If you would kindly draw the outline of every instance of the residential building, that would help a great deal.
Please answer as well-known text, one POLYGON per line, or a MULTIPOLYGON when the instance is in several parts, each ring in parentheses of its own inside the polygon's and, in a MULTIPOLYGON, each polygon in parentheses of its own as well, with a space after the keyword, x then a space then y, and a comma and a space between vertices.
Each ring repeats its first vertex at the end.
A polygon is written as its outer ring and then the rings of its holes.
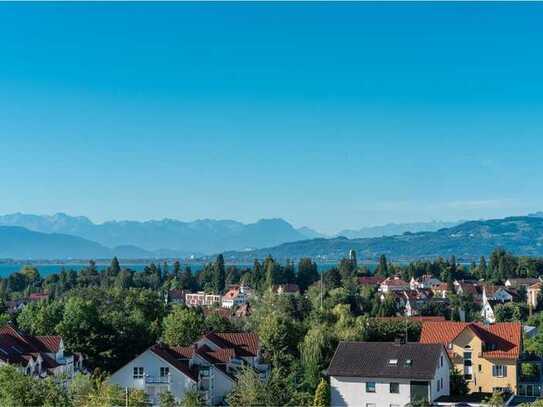
POLYGON ((166 299, 167 300, 166 302, 170 304, 174 304, 179 305, 185 304, 185 298, 187 293, 185 290, 177 289, 173 289, 168 291, 166 299))
POLYGON ((208 294, 202 291, 195 293, 187 293, 185 296, 185 304, 189 307, 199 307, 212 306, 216 305, 221 306, 222 302, 222 296, 217 294, 208 294))
POLYGON ((410 289, 409 283, 403 280, 397 276, 392 277, 388 277, 380 284, 379 289, 380 292, 387 293, 397 291, 402 291, 410 289))
POLYGON ((331 406, 382 407, 403 407, 414 401, 424 399, 431 402, 440 397, 449 394, 449 374, 451 363, 444 347, 440 344, 432 344, 389 342, 341 342, 336 350, 327 373, 330 377, 331 395, 331 406))
POLYGON ((455 368, 462 373, 467 381, 471 392, 482 392, 505 391, 516 392, 519 373, 518 362, 522 348, 522 328, 520 323, 502 323, 490 324, 444 321, 439 322, 422 322, 422 327, 420 339, 421 343, 435 343, 444 345, 455 368))
POLYGON ((222 308, 231 308, 240 306, 246 304, 253 293, 250 288, 243 285, 235 285, 231 286, 222 298, 222 308))
POLYGON ((410 287, 412 290, 419 289, 432 289, 437 287, 441 284, 442 284, 441 280, 431 275, 424 275, 417 279, 413 277, 410 282, 410 287))
POLYGON ((527 302, 530 307, 534 309, 538 308, 538 299, 543 283, 540 281, 537 282, 529 286, 527 292, 527 302))
POLYGON ((277 285, 272 288, 272 291, 277 294, 289 294, 291 295, 300 294, 300 290, 298 284, 288 283, 287 284, 283 284, 277 285))
POLYGON ((259 373, 261 380, 267 380, 269 366, 262 361, 260 353, 260 344, 257 335, 253 333, 239 333, 224 332, 207 334, 189 347, 173 347, 160 343, 152 346, 117 371, 110 377, 109 381, 124 388, 142 390, 148 395, 153 406, 158 404, 160 393, 170 391, 177 401, 181 401, 188 390, 198 390, 208 405, 214 405, 223 403, 225 397, 231 390, 236 379, 236 374, 242 366, 249 366, 259 373))
POLYGON ((26 374, 42 378, 49 376, 61 377, 64 380, 69 380, 74 377, 75 372, 83 370, 83 356, 80 354, 70 354, 65 351, 63 340, 61 336, 35 336, 27 335, 19 331, 12 326, 8 324, 0 327, 0 366, 4 364, 8 364, 16 366, 20 371, 26 374))
POLYGON ((494 309, 495 305, 513 301, 518 298, 516 289, 503 287, 492 285, 482 285, 482 304, 481 315, 484 322, 491 323, 497 322, 496 321, 494 309))
POLYGON ((364 276, 358 277, 358 283, 363 286, 368 287, 378 287, 385 279, 386 278, 379 276, 374 275, 370 276, 364 276))
POLYGON ((509 288, 518 288, 516 289, 523 287, 527 289, 530 286, 539 282, 540 282, 540 279, 536 278, 511 278, 506 280, 504 285, 509 288))

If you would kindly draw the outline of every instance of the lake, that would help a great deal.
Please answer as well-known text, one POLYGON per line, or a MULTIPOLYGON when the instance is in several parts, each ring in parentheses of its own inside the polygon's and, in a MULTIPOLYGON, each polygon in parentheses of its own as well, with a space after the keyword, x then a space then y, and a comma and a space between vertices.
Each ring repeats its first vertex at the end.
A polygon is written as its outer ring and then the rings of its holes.
MULTIPOLYGON (((88 263, 65 263, 61 264, 29 264, 32 266, 37 268, 41 276, 45 277, 48 275, 60 272, 63 268, 67 270, 74 270, 78 271, 88 266, 88 263)), ((0 277, 4 278, 24 267, 25 263, 0 263, 0 277)), ((127 264, 123 265, 121 262, 121 267, 126 267, 136 271, 143 271, 145 266, 149 265, 151 263, 131 264, 127 264)), ((201 270, 205 265, 201 263, 187 264, 182 263, 182 269, 186 266, 190 266, 193 272, 201 270)), ((322 263, 317 265, 320 272, 325 271, 336 266, 336 263, 322 263)), ((99 271, 107 268, 110 264, 97 264, 96 267, 99 271)), ((242 268, 253 266, 249 264, 241 264, 236 265, 232 264, 227 264, 226 267, 233 265, 242 268)), ((168 263, 169 269, 171 271, 173 267, 173 263, 168 263)), ((155 263, 159 265, 163 263, 155 263)))

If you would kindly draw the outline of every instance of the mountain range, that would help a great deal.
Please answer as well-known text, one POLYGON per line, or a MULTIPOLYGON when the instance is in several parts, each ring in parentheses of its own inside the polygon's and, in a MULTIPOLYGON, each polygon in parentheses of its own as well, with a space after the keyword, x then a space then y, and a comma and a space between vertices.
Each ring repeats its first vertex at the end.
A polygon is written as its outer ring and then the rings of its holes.
POLYGON ((365 238, 369 238, 399 235, 408 232, 414 233, 419 232, 427 232, 436 231, 440 229, 452 227, 464 222, 464 221, 449 222, 437 221, 430 222, 398 223, 391 223, 384 225, 365 227, 356 230, 350 229, 346 229, 339 232, 337 236, 342 236, 350 239, 365 238))
MULTIPOLYGON (((230 250, 247 250, 272 246, 283 243, 323 236, 307 227, 297 229, 283 219, 263 219, 251 224, 246 224, 231 220, 216 220, 206 219, 187 222, 170 219, 143 221, 113 221, 96 224, 86 217, 80 216, 70 216, 61 212, 50 216, 17 213, 8 215, 0 216, 0 226, 15 226, 24 228, 30 231, 48 234, 58 234, 75 236, 97 243, 106 248, 131 247, 132 254, 142 257, 156 256, 161 257, 171 257, 210 254, 230 250)), ((89 247, 90 252, 95 253, 97 249, 89 247)))
POLYGON ((401 235, 373 238, 351 239, 340 237, 329 239, 315 239, 283 244, 273 247, 246 252, 225 252, 225 259, 240 261, 248 261, 270 255, 278 259, 295 259, 306 256, 324 260, 336 260, 344 256, 352 249, 356 250, 359 259, 376 260, 382 254, 393 260, 410 260, 442 256, 446 257, 454 255, 459 259, 466 261, 477 260, 481 256, 487 256, 497 247, 502 247, 517 255, 536 256, 543 256, 543 216, 521 216, 492 220, 470 221, 451 227, 430 232, 406 233, 401 235))
MULTIPOLYGON (((48 216, 17 214, 0 216, 0 258, 31 259, 67 259, 110 258, 114 256, 126 259, 193 257, 205 259, 222 252, 228 260, 238 262, 261 258, 269 254, 278 259, 295 259, 306 256, 317 259, 334 261, 344 256, 351 249, 356 249, 359 259, 376 260, 381 253, 394 260, 407 260, 455 255, 458 259, 473 260, 488 254, 496 247, 503 247, 518 255, 543 256, 543 217, 540 212, 531 215, 489 220, 469 221, 436 230, 400 233, 390 236, 348 238, 344 236, 327 237, 309 228, 295 228, 283 219, 265 219, 249 224, 228 220, 199 220, 192 222, 185 222, 169 219, 142 222, 132 221, 115 221, 96 224, 85 217, 75 217, 64 214, 48 216)), ((394 229, 403 230, 404 224, 392 224, 372 229, 374 234, 392 233, 394 229)), ((440 222, 410 224, 413 228, 434 229, 446 223, 440 222)), ((352 231, 351 236, 369 231, 352 231)))

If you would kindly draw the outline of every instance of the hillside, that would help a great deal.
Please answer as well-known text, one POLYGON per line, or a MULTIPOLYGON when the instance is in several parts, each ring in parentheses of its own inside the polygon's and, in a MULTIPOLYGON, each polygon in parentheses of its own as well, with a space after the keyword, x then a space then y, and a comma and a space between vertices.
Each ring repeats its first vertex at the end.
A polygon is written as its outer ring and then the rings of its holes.
POLYGON ((481 221, 469 221, 453 227, 431 232, 407 233, 400 235, 388 237, 361 239, 348 239, 344 237, 329 239, 320 239, 306 240, 248 252, 229 252, 224 255, 229 260, 247 261, 256 258, 262 258, 269 254, 278 259, 295 259, 305 256, 333 260, 341 258, 351 249, 356 249, 359 259, 367 259, 376 260, 380 254, 384 254, 391 259, 402 260, 407 260, 455 255, 458 259, 469 260, 474 260, 483 255, 488 255, 495 247, 503 247, 517 255, 538 256, 543 256, 543 218, 525 216, 481 221))
POLYGON ((296 229, 283 219, 263 219, 251 224, 245 224, 231 220, 214 220, 208 219, 186 222, 170 219, 143 221, 113 221, 96 224, 85 217, 75 217, 60 213, 50 216, 35 215, 18 213, 9 215, 0 216, 0 225, 11 226, 19 226, 36 232, 69 234, 97 242, 107 247, 126 246, 137 246, 149 251, 165 251, 185 254, 212 253, 228 250, 242 250, 274 246, 282 243, 301 240, 318 236, 317 232, 307 228, 296 229))

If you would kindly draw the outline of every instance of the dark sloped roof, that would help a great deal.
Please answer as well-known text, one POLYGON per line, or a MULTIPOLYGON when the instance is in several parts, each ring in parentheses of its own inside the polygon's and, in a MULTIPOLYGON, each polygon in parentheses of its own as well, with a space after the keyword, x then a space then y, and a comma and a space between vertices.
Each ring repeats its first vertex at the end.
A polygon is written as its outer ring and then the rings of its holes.
POLYGON ((425 344, 415 343, 399 344, 392 342, 341 342, 337 348, 328 370, 329 376, 344 376, 386 378, 427 379, 433 378, 443 346, 439 344, 425 344), (397 365, 390 365, 389 360, 397 360, 397 365), (410 364, 405 361, 411 360, 410 364))

